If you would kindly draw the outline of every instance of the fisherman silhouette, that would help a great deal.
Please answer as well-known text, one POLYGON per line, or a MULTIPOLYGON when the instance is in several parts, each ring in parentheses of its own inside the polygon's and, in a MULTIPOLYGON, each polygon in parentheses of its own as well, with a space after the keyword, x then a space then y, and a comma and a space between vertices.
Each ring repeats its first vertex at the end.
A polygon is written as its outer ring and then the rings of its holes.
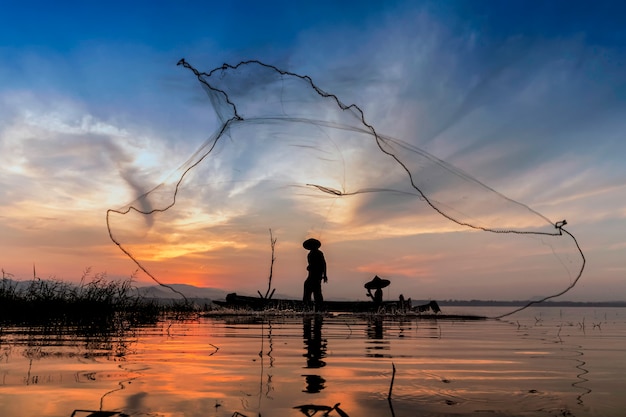
POLYGON ((303 247, 310 251, 307 256, 308 266, 307 265, 308 275, 304 283, 303 303, 309 308, 311 304, 311 295, 314 298, 316 311, 322 309, 323 305, 323 298, 321 285, 322 281, 328 282, 327 273, 327 267, 323 252, 319 250, 321 243, 319 240, 312 238, 303 241, 303 247))
POLYGON ((376 306, 382 305, 383 299, 383 293, 382 289, 390 285, 390 280, 382 279, 376 275, 371 281, 367 282, 364 286, 368 291, 366 295, 371 298, 376 306), (373 295, 371 290, 376 289, 373 295))

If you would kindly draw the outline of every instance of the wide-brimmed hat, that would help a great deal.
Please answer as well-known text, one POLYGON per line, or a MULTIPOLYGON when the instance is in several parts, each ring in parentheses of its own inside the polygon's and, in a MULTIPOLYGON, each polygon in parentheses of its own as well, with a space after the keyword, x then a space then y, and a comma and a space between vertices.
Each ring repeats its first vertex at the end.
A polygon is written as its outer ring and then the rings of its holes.
POLYGON ((390 281, 386 279, 381 279, 380 277, 376 276, 371 280, 365 284, 364 283, 364 287, 369 290, 374 289, 381 289, 386 287, 390 285, 390 281))
POLYGON ((303 242, 303 247, 308 250, 318 249, 321 247, 321 243, 319 240, 312 238, 308 239, 303 242))

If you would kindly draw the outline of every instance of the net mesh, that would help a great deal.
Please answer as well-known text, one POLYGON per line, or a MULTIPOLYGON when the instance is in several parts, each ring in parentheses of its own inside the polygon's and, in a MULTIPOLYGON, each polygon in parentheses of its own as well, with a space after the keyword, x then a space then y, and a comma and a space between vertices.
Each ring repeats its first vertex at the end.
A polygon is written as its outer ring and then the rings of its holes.
POLYGON ((516 299, 532 300, 524 307, 562 295, 575 285, 583 273, 585 258, 574 236, 564 228, 566 221, 553 221, 533 209, 503 195, 459 169, 405 141, 378 133, 359 106, 344 104, 338 97, 319 88, 309 76, 288 72, 258 61, 248 61, 200 72, 183 59, 178 64, 192 73, 208 96, 218 122, 215 131, 168 179, 123 207, 107 210, 107 226, 112 241, 150 277, 163 286, 176 270, 180 279, 198 283, 199 277, 224 284, 242 277, 258 286, 262 285, 269 259, 268 228, 279 242, 273 282, 288 291, 302 287, 302 241, 310 236, 323 240, 329 260, 329 274, 359 295, 364 277, 387 276, 410 294, 413 290, 426 297, 445 297, 446 288, 462 289, 469 298, 488 299, 494 287, 516 299))

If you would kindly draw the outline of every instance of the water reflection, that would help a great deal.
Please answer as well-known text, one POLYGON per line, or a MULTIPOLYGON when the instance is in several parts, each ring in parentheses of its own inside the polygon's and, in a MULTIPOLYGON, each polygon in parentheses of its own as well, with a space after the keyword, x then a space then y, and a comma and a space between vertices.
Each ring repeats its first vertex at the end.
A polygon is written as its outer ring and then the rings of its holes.
MULTIPOLYGON (((572 348, 571 350, 578 356, 572 359, 575 363, 574 369, 575 368, 577 372, 575 376, 576 380, 570 384, 571 386, 581 391, 576 397, 577 403, 579 405, 584 405, 583 397, 588 394, 589 394, 593 391, 584 384, 590 381, 585 376, 590 373, 586 367, 587 363, 583 358, 585 354, 582 346, 579 345, 572 348)), ((560 343, 564 343, 558 333, 557 336, 560 343)), ((560 334, 560 328, 559 331, 560 334)))
POLYGON ((82 354, 87 358, 93 359, 97 357, 121 359, 131 352, 131 346, 136 339, 136 328, 118 329, 108 329, 71 326, 57 327, 33 326, 31 327, 5 327, 0 334, 0 347, 9 346, 23 349, 22 354, 29 359, 39 359, 50 356, 59 357, 72 356, 76 354, 71 348, 84 350, 82 354))
POLYGON ((0 351, 2 352, 1 385, 11 391, 11 395, 19 400, 9 408, 14 410, 12 415, 31 415, 28 408, 40 401, 34 397, 30 401, 20 402, 19 398, 27 396, 29 392, 47 387, 73 383, 81 385, 87 383, 93 386, 105 386, 112 380, 118 380, 118 388, 106 391, 100 398, 100 407, 92 409, 86 403, 91 401, 80 401, 82 408, 77 404, 75 409, 62 414, 76 417, 95 416, 114 416, 123 417, 129 415, 119 411, 107 411, 104 407, 105 397, 117 391, 123 390, 135 377, 130 377, 117 363, 125 363, 127 355, 134 353, 133 346, 136 342, 136 328, 128 328, 116 327, 109 329, 98 326, 16 326, 0 328, 0 351))
POLYGON ((259 353, 261 369, 261 381, 260 385, 261 389, 259 393, 259 404, 261 400, 261 396, 263 391, 266 398, 271 398, 270 393, 273 389, 273 374, 268 371, 274 367, 273 345, 272 328, 272 322, 268 320, 267 324, 268 328, 267 330, 268 350, 264 353, 265 349, 264 344, 265 335, 263 323, 261 327, 261 349, 259 353), (267 370, 264 364, 264 356, 269 357, 269 366, 267 370), (265 389, 263 389, 264 381, 263 383, 264 373, 267 373, 265 385, 265 389))
MULTIPOLYGON (((578 405, 584 405, 583 397, 588 394, 590 394, 593 390, 583 385, 589 381, 585 376, 590 372, 585 368, 586 364, 586 361, 579 359, 574 359, 576 362, 575 368, 579 370, 580 372, 576 374, 577 381, 571 383, 572 387, 580 389, 582 392, 576 396, 578 405)), ((582 350, 582 346, 578 346, 578 350, 574 350, 581 357, 585 356, 582 350)))
MULTIPOLYGON (((12 384, 29 386, 42 384, 59 383, 64 379, 64 374, 72 372, 60 370, 50 371, 45 364, 48 361, 59 361, 64 359, 71 362, 75 360, 87 361, 95 363, 100 358, 113 361, 124 361, 126 356, 131 352, 136 337, 134 329, 111 331, 107 332, 103 329, 94 329, 83 327, 58 326, 53 328, 44 326, 35 326, 31 327, 9 327, 1 329, 0 336, 0 351, 3 358, 2 381, 3 386, 12 384), (24 374, 19 373, 19 367, 26 365, 24 374)), ((76 372, 73 377, 78 382, 96 380, 96 372, 76 372)))
POLYGON ((114 411, 89 410, 74 410, 70 417, 116 417, 114 416, 121 417, 129 417, 128 415, 120 412, 114 411))
POLYGON ((383 320, 382 316, 372 316, 368 321, 367 331, 367 335, 368 339, 381 340, 383 339, 384 328, 383 327, 383 320))
POLYGON ((294 407, 294 409, 298 409, 300 412, 308 417, 312 417, 320 412, 322 416, 328 416, 332 411, 336 411, 340 417, 349 417, 348 414, 339 407, 340 403, 337 403, 332 407, 324 405, 307 404, 294 407))
POLYGON ((384 340, 384 321, 382 316, 373 316, 368 319, 367 326, 367 331, 366 356, 369 357, 377 357, 379 358, 388 357, 392 356, 383 352, 390 349, 388 340, 384 340))
POLYGON ((501 321, 461 322, 457 321, 401 320, 396 317, 319 315, 266 317, 245 320, 209 319, 192 322, 164 322, 124 334, 78 335, 69 330, 49 335, 48 331, 19 328, 0 328, 0 417, 35 416, 143 416, 228 417, 289 416, 368 417, 372 416, 517 415, 585 416, 618 415, 626 406, 618 388, 624 355, 624 313, 620 310, 620 321, 586 333, 574 325, 563 327, 561 317, 536 324, 531 314, 528 327, 501 321), (588 410, 603 410, 593 414, 588 410))
MULTIPOLYGON (((322 334, 323 316, 318 315, 314 317, 307 316, 303 318, 303 336, 306 353, 302 356, 306 357, 306 369, 318 369, 326 366, 326 362, 322 359, 326 356, 327 346, 327 340, 322 338, 322 334)), ((318 393, 325 388, 325 384, 326 380, 317 374, 304 374, 306 386, 303 391, 309 393, 318 393)))

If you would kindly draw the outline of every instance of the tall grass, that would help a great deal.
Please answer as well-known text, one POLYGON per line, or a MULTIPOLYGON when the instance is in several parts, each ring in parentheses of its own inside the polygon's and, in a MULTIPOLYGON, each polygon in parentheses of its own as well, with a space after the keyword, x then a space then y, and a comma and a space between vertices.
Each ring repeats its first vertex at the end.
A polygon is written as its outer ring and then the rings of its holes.
POLYGON ((164 305, 152 300, 148 300, 138 295, 137 289, 133 285, 133 277, 126 280, 108 280, 106 274, 100 273, 93 275, 87 269, 78 284, 68 283, 54 278, 42 279, 35 276, 33 280, 25 282, 16 281, 3 271, 2 281, 0 283, 0 325, 11 325, 82 326, 101 328, 112 328, 134 326, 156 322, 165 314, 174 312, 178 314, 183 311, 190 311, 194 309, 187 303, 164 305))

